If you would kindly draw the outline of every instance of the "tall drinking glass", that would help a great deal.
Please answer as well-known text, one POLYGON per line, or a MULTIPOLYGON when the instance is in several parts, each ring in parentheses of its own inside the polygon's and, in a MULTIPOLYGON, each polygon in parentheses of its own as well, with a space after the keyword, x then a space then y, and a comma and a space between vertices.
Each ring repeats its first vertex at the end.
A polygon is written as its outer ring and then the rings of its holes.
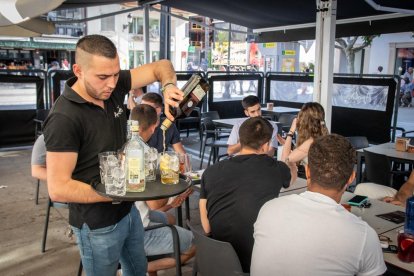
POLYGON ((161 182, 164 184, 177 184, 179 181, 179 159, 178 155, 174 152, 170 151, 166 151, 166 152, 160 154, 159 160, 160 166, 160 170, 161 182))

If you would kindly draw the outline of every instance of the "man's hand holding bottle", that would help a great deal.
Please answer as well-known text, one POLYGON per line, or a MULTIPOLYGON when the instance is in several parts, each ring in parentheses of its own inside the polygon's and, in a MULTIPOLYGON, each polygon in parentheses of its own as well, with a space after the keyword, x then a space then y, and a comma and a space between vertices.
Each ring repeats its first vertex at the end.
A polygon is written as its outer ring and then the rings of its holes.
POLYGON ((164 100, 164 113, 169 120, 174 121, 174 116, 171 114, 169 106, 175 107, 178 107, 180 102, 182 101, 184 97, 184 92, 177 88, 177 86, 173 83, 167 83, 162 88, 164 100))

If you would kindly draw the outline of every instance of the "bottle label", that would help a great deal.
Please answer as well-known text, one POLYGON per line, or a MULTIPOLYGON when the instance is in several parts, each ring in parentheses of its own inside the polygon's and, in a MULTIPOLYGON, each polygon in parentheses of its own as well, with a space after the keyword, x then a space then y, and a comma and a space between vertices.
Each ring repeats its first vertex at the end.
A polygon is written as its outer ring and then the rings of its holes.
POLYGON ((203 98, 206 93, 203 88, 199 85, 197 85, 193 91, 194 92, 192 92, 194 96, 198 99, 198 103, 203 98))
POLYGON ((139 184, 140 182, 140 158, 137 158, 131 157, 129 158, 128 159, 128 167, 127 182, 130 184, 139 184))

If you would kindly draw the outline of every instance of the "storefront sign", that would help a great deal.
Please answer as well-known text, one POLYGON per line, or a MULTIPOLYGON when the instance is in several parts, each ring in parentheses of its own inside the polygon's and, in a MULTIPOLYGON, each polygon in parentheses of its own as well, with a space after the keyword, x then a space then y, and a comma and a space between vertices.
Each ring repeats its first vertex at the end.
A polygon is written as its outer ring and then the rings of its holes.
POLYGON ((283 50, 282 53, 282 55, 296 55, 296 51, 294 50, 283 50))
POLYGON ((274 42, 270 42, 272 43, 263 43, 263 47, 266 48, 275 48, 276 47, 276 43, 274 42))

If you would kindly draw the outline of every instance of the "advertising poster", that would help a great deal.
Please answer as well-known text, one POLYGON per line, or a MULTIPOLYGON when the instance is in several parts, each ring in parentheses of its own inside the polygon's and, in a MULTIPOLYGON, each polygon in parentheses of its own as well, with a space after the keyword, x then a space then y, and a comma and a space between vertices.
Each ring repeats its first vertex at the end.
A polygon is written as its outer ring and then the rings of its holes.
POLYGON ((284 58, 282 59, 281 70, 283 72, 295 72, 295 58, 284 58))

